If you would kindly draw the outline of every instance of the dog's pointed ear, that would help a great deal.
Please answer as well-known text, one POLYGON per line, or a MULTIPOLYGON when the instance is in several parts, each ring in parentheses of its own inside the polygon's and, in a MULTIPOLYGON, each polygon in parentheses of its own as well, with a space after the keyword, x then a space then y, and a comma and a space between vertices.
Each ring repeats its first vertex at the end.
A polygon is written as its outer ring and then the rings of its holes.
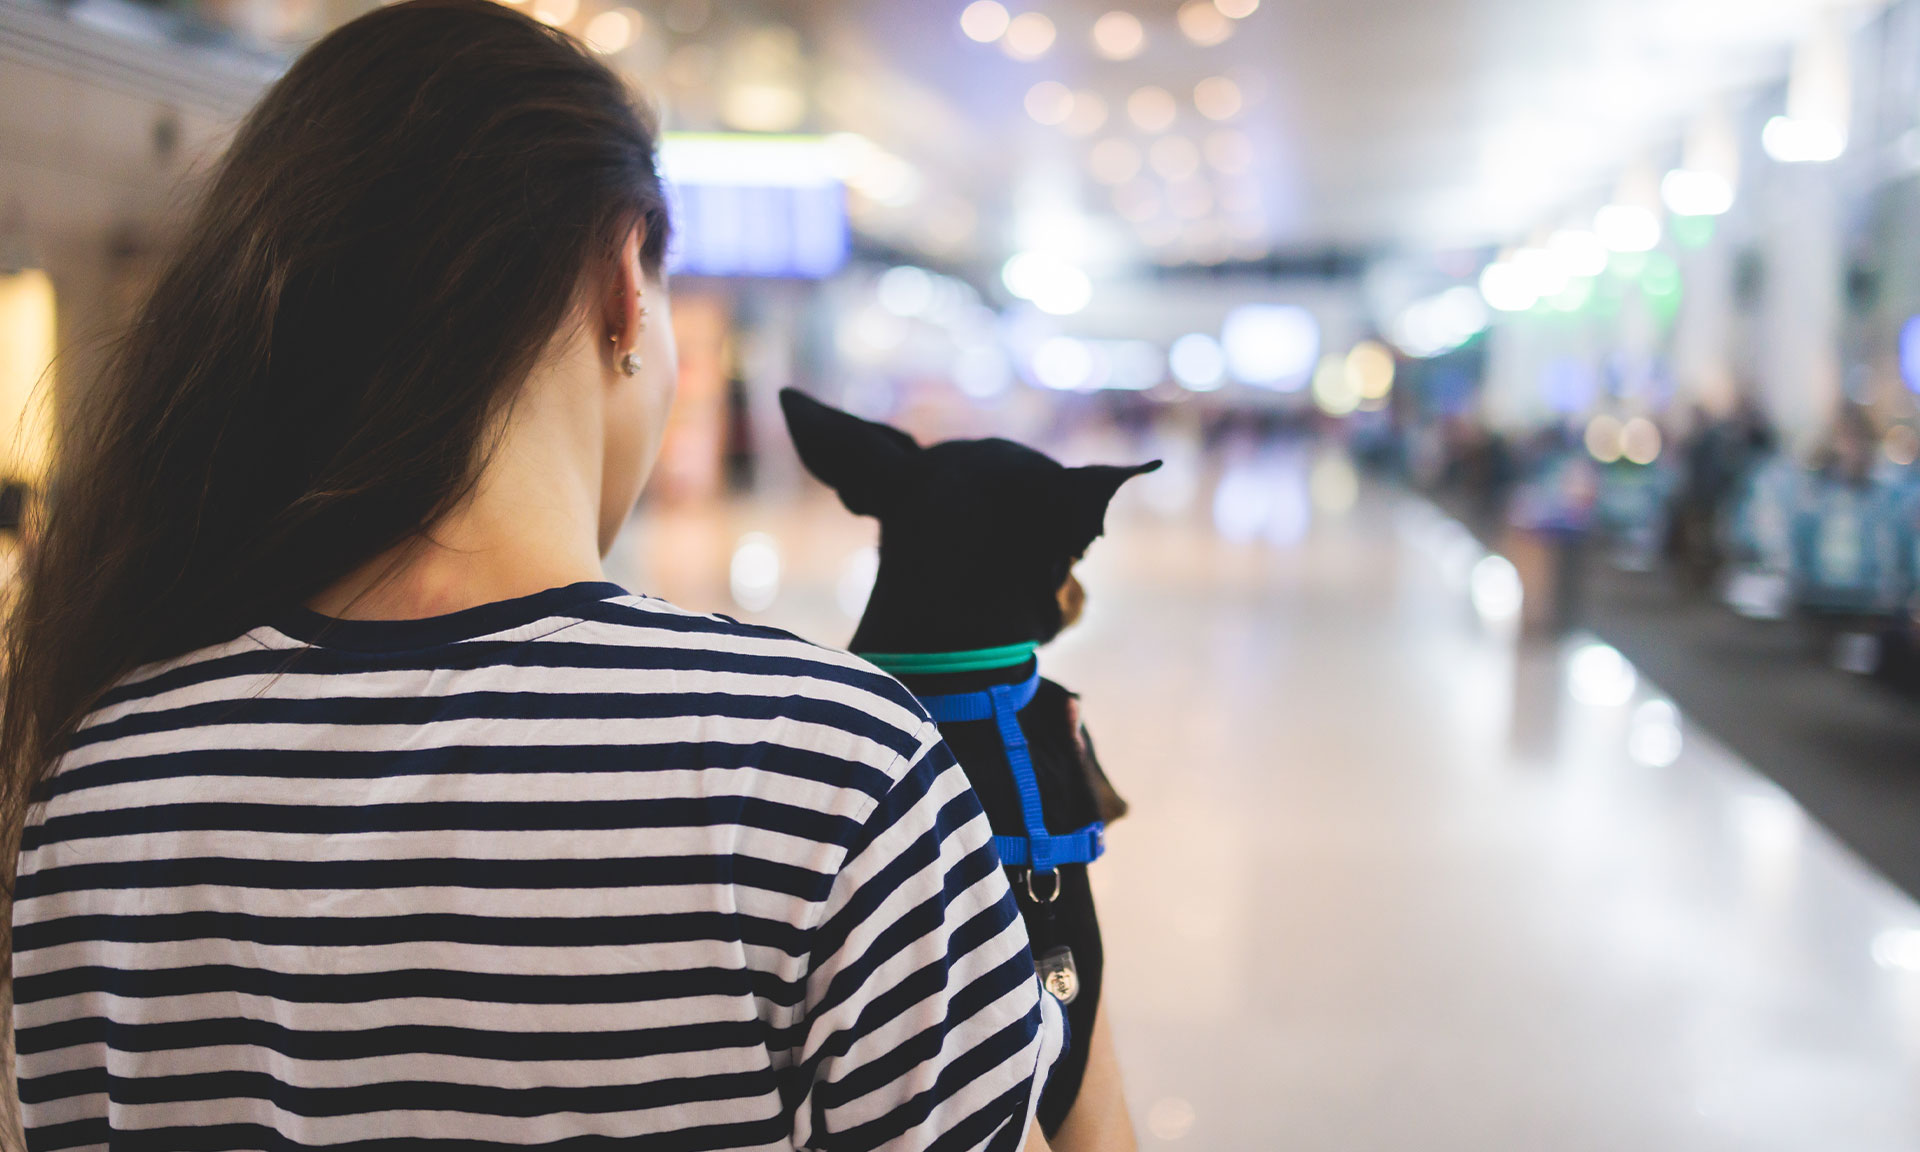
POLYGON ((1067 469, 1065 510, 1068 520, 1068 532, 1078 551, 1082 551, 1104 532, 1104 519, 1108 506, 1122 484, 1133 477, 1153 472, 1162 466, 1162 460, 1153 461, 1133 466, 1095 465, 1067 469))
POLYGON ((821 403, 789 387, 780 392, 780 403, 801 461, 810 473, 835 490, 848 510, 858 515, 880 516, 890 494, 896 492, 906 468, 921 449, 910 435, 886 425, 865 420, 821 403))

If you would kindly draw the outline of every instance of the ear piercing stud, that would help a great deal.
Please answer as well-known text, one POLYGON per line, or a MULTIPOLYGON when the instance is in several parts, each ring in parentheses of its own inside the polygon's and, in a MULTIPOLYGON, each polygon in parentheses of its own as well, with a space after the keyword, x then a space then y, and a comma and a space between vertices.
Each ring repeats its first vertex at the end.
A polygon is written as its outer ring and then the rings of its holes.
MULTIPOLYGON (((642 358, 637 350, 631 348, 620 355, 618 361, 619 370, 626 376, 631 377, 637 375, 643 366, 642 358)), ((639 330, 644 331, 647 315, 647 310, 642 297, 635 297, 638 308, 639 330)), ((610 337, 617 347, 619 339, 617 334, 610 337)))

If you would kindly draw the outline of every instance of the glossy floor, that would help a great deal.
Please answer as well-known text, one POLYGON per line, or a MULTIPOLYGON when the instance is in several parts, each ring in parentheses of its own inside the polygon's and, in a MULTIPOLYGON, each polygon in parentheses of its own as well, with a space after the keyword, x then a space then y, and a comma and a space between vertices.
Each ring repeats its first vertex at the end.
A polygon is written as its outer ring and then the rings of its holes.
MULTIPOLYGON (((1044 652, 1045 671, 1080 692, 1104 764, 1134 806, 1095 872, 1110 959, 1109 1004, 1144 1147, 1398 1152, 1781 1149, 1860 1152, 1920 1148, 1920 908, 1860 865, 1787 797, 1694 728, 1608 649, 1579 639, 1536 649, 1472 608, 1473 546, 1432 510, 1394 493, 1369 490, 1349 509, 1284 538, 1228 542, 1210 525, 1121 516, 1082 570, 1092 596, 1087 620, 1044 652)), ((620 555, 632 583, 683 602, 775 622, 827 643, 845 642, 869 572, 872 527, 823 502, 646 517, 620 555)))

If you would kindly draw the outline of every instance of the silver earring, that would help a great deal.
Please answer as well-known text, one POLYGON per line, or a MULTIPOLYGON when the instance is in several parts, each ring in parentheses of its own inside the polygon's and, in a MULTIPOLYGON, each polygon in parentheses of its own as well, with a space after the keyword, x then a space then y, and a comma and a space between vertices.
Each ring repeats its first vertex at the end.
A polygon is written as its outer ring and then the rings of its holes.
POLYGON ((619 360, 619 367, 622 373, 629 377, 637 375, 642 368, 643 362, 638 352, 630 350, 622 354, 619 360))

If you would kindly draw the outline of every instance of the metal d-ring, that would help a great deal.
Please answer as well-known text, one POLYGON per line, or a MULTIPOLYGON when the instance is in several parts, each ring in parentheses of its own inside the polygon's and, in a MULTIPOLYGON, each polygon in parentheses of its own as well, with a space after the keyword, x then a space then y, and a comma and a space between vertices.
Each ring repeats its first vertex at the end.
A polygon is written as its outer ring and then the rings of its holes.
POLYGON ((1060 873, 1057 869, 1047 871, 1044 875, 1050 876, 1054 882, 1048 896, 1043 899, 1037 895, 1034 889, 1034 878, 1036 870, 1030 868, 1026 870, 1025 885, 1030 901, 1036 904, 1050 904, 1057 900, 1061 892, 1062 882, 1060 873))

